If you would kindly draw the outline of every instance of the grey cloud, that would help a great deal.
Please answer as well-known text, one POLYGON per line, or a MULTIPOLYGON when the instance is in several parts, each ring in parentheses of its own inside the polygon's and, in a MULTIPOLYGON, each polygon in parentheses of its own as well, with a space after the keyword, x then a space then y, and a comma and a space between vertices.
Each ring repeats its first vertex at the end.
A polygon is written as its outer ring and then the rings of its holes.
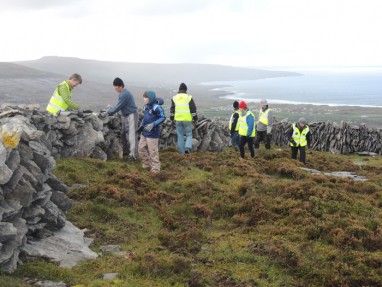
POLYGON ((56 1, 50 0, 16 0, 18 1, 12 0, 1 0, 0 7, 0 11, 13 10, 37 10, 49 8, 60 7, 66 7, 79 4, 80 3, 84 1, 82 0, 54 0, 56 1))

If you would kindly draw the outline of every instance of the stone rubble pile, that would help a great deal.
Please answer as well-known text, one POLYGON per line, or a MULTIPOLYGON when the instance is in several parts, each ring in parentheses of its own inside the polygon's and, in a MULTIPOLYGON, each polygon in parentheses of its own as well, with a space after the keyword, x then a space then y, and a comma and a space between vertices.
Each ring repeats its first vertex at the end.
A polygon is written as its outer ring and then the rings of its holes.
MULTIPOLYGON (((312 136, 312 145, 311 147, 313 150, 324 151, 341 154, 362 153, 370 155, 381 155, 382 151, 382 129, 370 128, 363 124, 358 126, 343 122, 339 123, 320 122, 318 123, 310 123, 309 125, 312 136)), ((288 145, 287 130, 291 127, 291 123, 282 122, 274 125, 272 132, 272 141, 275 145, 282 146, 288 145)))

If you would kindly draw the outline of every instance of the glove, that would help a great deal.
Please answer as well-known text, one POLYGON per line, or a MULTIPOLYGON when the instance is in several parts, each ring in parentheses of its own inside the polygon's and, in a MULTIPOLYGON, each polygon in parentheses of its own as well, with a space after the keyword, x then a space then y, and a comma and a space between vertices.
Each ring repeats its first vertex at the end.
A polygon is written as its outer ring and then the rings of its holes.
POLYGON ((137 128, 137 133, 141 133, 143 131, 144 127, 142 124, 141 126, 139 126, 138 130, 137 128))
POLYGON ((148 125, 144 126, 144 130, 148 132, 151 132, 155 125, 154 123, 149 123, 151 124, 146 124, 148 125))
POLYGON ((79 108, 77 114, 79 117, 83 117, 84 115, 83 111, 80 109, 79 108))
POLYGON ((291 139, 293 140, 290 140, 290 142, 293 146, 297 146, 297 142, 296 144, 295 140, 291 139))
POLYGON ((106 111, 105 111, 100 113, 100 117, 104 118, 109 115, 108 114, 106 111))

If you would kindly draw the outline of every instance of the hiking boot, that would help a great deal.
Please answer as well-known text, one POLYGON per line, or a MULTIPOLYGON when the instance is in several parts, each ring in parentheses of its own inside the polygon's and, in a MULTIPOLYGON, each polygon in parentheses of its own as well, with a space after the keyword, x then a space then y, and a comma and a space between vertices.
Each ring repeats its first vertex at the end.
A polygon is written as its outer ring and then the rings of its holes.
POLYGON ((191 149, 190 148, 186 148, 185 150, 185 154, 190 154, 191 153, 191 149))
POLYGON ((136 161, 139 159, 135 156, 129 156, 128 159, 130 161, 136 161))

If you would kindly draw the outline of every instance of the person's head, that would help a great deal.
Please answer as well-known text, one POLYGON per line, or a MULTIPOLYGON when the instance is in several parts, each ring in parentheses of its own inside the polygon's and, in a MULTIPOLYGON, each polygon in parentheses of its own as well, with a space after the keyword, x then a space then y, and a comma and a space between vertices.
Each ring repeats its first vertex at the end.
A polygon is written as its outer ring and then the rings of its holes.
POLYGON ((307 123, 306 119, 303 117, 302 116, 299 120, 299 125, 302 127, 304 127, 307 123))
POLYGON ((260 104, 262 109, 263 107, 263 109, 266 108, 268 106, 268 102, 267 99, 261 99, 260 104))
POLYGON ((73 74, 69 77, 69 82, 70 84, 73 88, 80 84, 82 84, 82 78, 79 74, 75 73, 73 74))
POLYGON ((237 110, 239 106, 239 102, 238 101, 234 101, 233 103, 233 107, 236 111, 237 110))
POLYGON ((240 101, 239 105, 238 103, 238 109, 239 107, 240 111, 243 111, 247 109, 247 105, 245 101, 240 101))
POLYGON ((121 93, 124 89, 124 82, 121 80, 123 79, 121 79, 117 77, 117 78, 114 79, 113 84, 115 91, 118 91, 116 92, 121 93))
POLYGON ((145 94, 144 92, 143 97, 145 104, 151 104, 156 100, 156 96, 155 92, 151 91, 145 91, 145 94))
POLYGON ((186 93, 187 91, 187 87, 185 83, 181 83, 179 87, 179 92, 183 92, 186 93))

